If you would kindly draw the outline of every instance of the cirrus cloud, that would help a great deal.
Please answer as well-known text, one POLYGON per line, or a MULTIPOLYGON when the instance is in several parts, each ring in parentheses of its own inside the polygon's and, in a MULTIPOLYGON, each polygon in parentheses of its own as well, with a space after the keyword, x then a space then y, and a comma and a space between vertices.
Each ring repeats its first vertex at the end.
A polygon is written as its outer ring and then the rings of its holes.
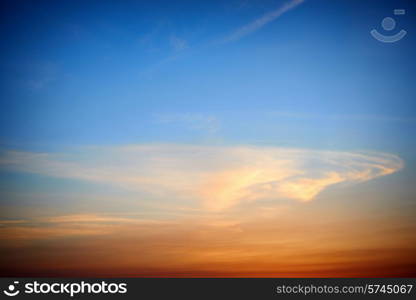
POLYGON ((87 147, 72 151, 56 153, 37 153, 17 151, 5 151, 0 158, 0 168, 61 178, 68 178, 108 184, 124 188, 167 201, 178 201, 187 200, 204 209, 217 211, 226 209, 242 203, 263 200, 271 200, 290 199, 305 202, 315 199, 317 195, 331 185, 344 182, 360 182, 396 172, 403 167, 403 162, 397 155, 375 152, 364 153, 281 148, 277 147, 259 147, 243 146, 221 147, 186 145, 171 145, 144 144, 112 147, 87 147))

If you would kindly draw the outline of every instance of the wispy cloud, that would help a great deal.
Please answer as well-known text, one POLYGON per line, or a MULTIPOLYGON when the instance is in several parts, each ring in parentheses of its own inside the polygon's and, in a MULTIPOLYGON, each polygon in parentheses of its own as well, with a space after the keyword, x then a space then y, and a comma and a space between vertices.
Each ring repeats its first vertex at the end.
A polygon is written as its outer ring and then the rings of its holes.
POLYGON ((205 114, 197 113, 166 113, 164 114, 158 114, 154 115, 154 118, 157 123, 176 123, 183 124, 194 130, 200 130, 212 134, 216 132, 220 129, 220 123, 218 119, 214 116, 205 114))
POLYGON ((235 41, 240 39, 262 28, 262 27, 275 20, 285 13, 296 7, 304 2, 304 0, 291 0, 280 7, 267 13, 261 17, 257 19, 252 22, 241 27, 225 38, 221 41, 224 43, 235 41))
POLYGON ((299 201, 311 201, 322 191, 335 183, 365 181, 396 172, 403 166, 402 160, 394 155, 382 153, 362 153, 290 149, 274 147, 218 147, 179 145, 133 145, 122 147, 93 147, 82 149, 78 152, 52 153, 10 152, 3 153, 0 163, 0 168, 64 178, 71 178, 114 185, 139 192, 143 195, 179 205, 189 202, 191 207, 199 207, 211 211, 220 211, 240 204, 263 200, 272 200, 291 199, 299 201))
POLYGON ((92 274, 103 276, 176 276, 249 276, 274 277, 301 276, 346 277, 380 275, 386 276, 397 275, 414 275, 415 227, 411 219, 393 219, 378 215, 376 221, 370 218, 358 219, 355 215, 353 221, 345 223, 336 220, 341 216, 335 211, 325 215, 314 210, 298 211, 294 213, 266 218, 253 213, 252 218, 235 220, 217 217, 198 218, 157 222, 130 219, 108 215, 64 215, 53 218, 34 219, 24 224, 10 224, 0 228, 0 250, 7 259, 1 266, 11 272, 33 272, 40 275, 62 274, 69 275, 92 274))
POLYGON ((186 40, 178 37, 175 35, 171 35, 170 39, 170 43, 172 47, 175 51, 181 51, 187 48, 188 48, 188 44, 186 40))

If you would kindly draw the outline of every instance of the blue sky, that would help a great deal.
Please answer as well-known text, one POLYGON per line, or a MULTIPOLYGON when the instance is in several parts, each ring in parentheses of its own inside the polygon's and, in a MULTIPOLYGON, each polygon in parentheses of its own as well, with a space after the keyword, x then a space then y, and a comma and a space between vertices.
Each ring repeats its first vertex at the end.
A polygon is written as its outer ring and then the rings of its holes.
MULTIPOLYGON (((129 145, 172 144, 230 147, 278 147, 340 151, 378 151, 396 155, 404 160, 403 180, 413 176, 416 119, 414 99, 416 92, 412 79, 416 78, 413 6, 410 1, 384 1, 382 5, 373 1, 237 1, 188 1, 126 1, 18 2, 3 2, 2 53, 0 58, 1 94, 1 151, 26 151, 36 157, 36 153, 80 153, 80 161, 95 155, 85 147, 121 147, 129 145), (408 31, 407 37, 397 43, 387 44, 375 40, 369 33, 374 28, 384 32, 379 23, 386 16, 393 16, 393 8, 407 9, 407 15, 397 17, 397 32, 401 27, 408 31)), ((34 175, 11 168, 2 168, 2 182, 6 196, 3 201, 31 202, 22 190, 42 191, 46 189, 54 195, 60 191, 66 195, 75 187, 83 193, 98 191, 104 195, 111 190, 117 195, 126 192, 103 184, 99 187, 75 178, 55 179, 47 170, 34 175)))
POLYGON ((416 60, 415 1, 254 0, 202 1, 102 1, 2 1, 0 5, 0 105, 0 252, 10 259, 0 270, 9 274, 52 274, 69 271, 72 275, 93 274, 181 274, 241 274, 257 276, 377 276, 414 276, 415 231, 416 121, 416 60), (406 29, 406 37, 395 43, 381 43, 369 34, 374 29, 390 35, 406 29), (392 32, 385 32, 380 22, 390 15, 398 24, 392 32), (395 8, 406 9, 406 15, 392 15, 395 8), (123 253, 116 261, 114 253, 123 253))
POLYGON ((259 28, 233 39, 240 30, 283 6, 285 1, 212 1, 205 3, 192 1, 116 2, 112 1, 57 3, 44 1, 39 4, 28 1, 20 3, 5 2, 2 32, 2 54, 0 63, 2 83, 1 141, 3 146, 45 150, 56 145, 115 144, 146 142, 196 142, 213 141, 237 143, 264 143, 276 145, 311 147, 371 148, 372 144, 377 149, 413 146, 411 136, 414 126, 414 104, 415 86, 410 83, 415 74, 413 19, 411 1, 399 3, 410 13, 397 17, 397 24, 410 32, 400 43, 390 44, 379 43, 368 34, 371 29, 380 27, 381 18, 392 14, 398 3, 394 1, 374 5, 373 1, 347 2, 346 1, 305 1, 259 28), (215 122, 216 129, 212 130, 210 122, 215 122))
MULTIPOLYGON (((89 146, 120 146, 132 144, 182 144, 216 146, 266 146, 345 151, 380 151, 398 155, 404 159, 406 167, 414 165, 415 98, 416 88, 412 81, 416 74, 414 55, 415 45, 413 7, 410 1, 384 1, 375 5, 373 1, 264 1, 212 1, 206 2, 184 1, 122 1, 81 1, 65 2, 43 1, 39 3, 28 1, 3 3, 2 54, 0 58, 1 94, 1 151, 53 152, 89 146), (409 32, 399 43, 387 44, 378 42, 368 33, 375 28, 383 32, 379 22, 386 16, 393 16, 393 8, 407 9, 407 15, 397 17, 397 31, 402 27, 409 32)), ((20 182, 20 176, 7 173, 5 182, 20 182)))

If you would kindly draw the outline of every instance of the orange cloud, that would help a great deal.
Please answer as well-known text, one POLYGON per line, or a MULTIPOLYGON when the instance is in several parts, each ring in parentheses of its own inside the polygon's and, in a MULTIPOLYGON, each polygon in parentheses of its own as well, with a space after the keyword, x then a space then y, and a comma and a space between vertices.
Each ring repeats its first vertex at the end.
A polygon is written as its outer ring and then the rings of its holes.
POLYGON ((383 217, 375 219, 358 219, 351 221, 340 221, 335 218, 323 222, 318 220, 320 215, 305 211, 297 211, 297 214, 286 214, 282 217, 260 218, 254 213, 252 217, 233 220, 228 216, 209 216, 160 222, 105 215, 69 215, 32 220, 24 224, 10 224, 5 228, 0 228, 0 252, 9 258, 0 268, 9 275, 16 274, 79 276, 125 276, 198 277, 202 276, 243 277, 262 277, 371 276, 414 276, 415 256, 414 222, 405 218, 394 219, 383 217))
POLYGON ((72 178, 95 182, 101 182, 140 192, 163 201, 180 202, 193 202, 192 206, 213 210, 223 210, 243 203, 267 199, 291 199, 301 201, 312 201, 321 191, 334 184, 344 182, 364 181, 396 172, 403 167, 402 159, 394 155, 382 153, 362 153, 293 149, 273 147, 218 147, 179 145, 137 145, 121 147, 91 147, 81 149, 75 152, 55 153, 8 152, 3 155, 0 164, 1 168, 65 178, 72 178))

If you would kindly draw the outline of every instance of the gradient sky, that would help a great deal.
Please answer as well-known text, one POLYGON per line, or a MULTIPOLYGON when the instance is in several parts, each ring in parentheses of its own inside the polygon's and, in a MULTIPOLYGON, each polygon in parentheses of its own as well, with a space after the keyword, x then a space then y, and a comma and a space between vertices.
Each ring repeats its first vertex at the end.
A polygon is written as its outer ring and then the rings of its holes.
POLYGON ((113 276, 254 276, 262 277, 367 276, 416 276, 416 187, 416 103, 416 31, 416 6, 414 1, 262 0, 199 1, 29 1, 1 1, 0 82, 0 269, 2 275, 113 276), (408 34, 398 43, 380 43, 369 34, 372 29, 388 35, 404 29, 408 34), (397 26, 391 33, 381 28, 381 19, 393 16, 397 26), (406 9, 406 15, 392 15, 395 8, 406 9))

